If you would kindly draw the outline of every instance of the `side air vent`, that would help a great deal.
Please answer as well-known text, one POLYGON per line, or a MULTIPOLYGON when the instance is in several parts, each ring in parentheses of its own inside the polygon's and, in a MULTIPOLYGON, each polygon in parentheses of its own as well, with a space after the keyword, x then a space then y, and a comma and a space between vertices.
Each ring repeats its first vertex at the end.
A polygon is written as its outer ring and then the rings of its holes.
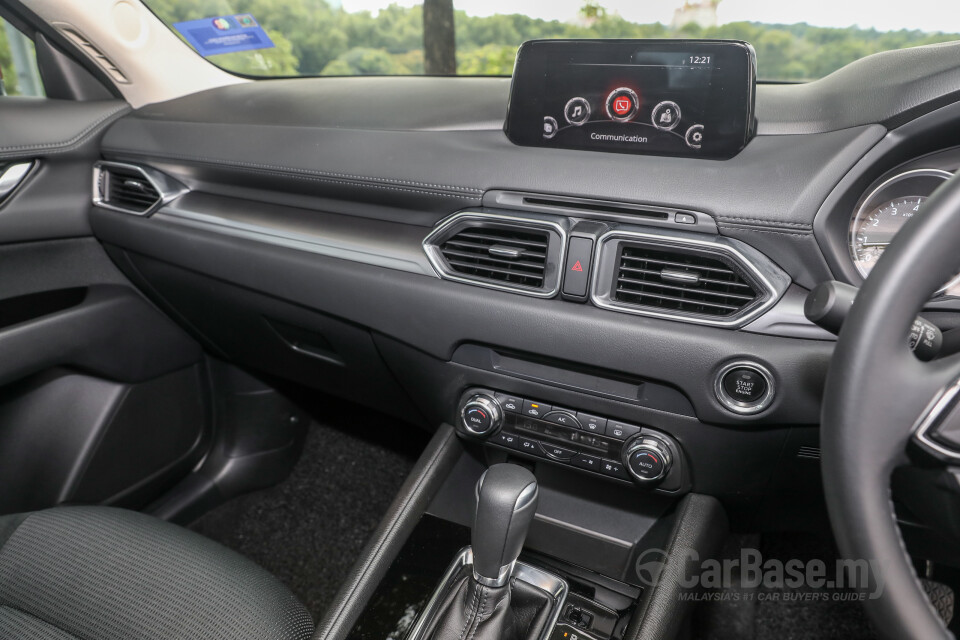
POLYGON ((751 247, 733 239, 677 233, 651 233, 617 230, 601 238, 599 245, 599 260, 591 298, 597 306, 636 314, 675 319, 703 324, 732 327, 741 326, 774 304, 789 286, 790 278, 767 258, 751 247))
POLYGON ((740 273, 738 269, 721 258, 669 249, 660 249, 638 245, 623 244, 621 250, 614 297, 618 302, 672 311, 723 318, 734 316, 756 302, 759 292, 740 273))
POLYGON ((137 215, 146 215, 153 212, 162 204, 185 192, 185 188, 160 172, 149 168, 115 162, 101 162, 94 167, 94 189, 93 200, 96 205, 114 210, 137 215))
POLYGON ((441 224, 424 242, 424 247, 433 265, 443 278, 544 297, 554 295, 559 287, 559 267, 565 242, 565 231, 559 224, 538 218, 525 219, 493 214, 471 212, 457 215, 441 224))

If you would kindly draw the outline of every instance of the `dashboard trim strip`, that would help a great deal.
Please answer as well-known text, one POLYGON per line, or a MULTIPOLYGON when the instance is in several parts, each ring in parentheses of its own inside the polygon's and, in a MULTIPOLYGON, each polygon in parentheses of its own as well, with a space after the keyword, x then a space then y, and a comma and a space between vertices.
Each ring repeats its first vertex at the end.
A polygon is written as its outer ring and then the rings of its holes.
POLYGON ((436 273, 428 269, 426 264, 421 265, 413 261, 357 249, 352 249, 341 244, 324 242, 324 236, 288 232, 280 233, 276 230, 261 226, 241 223, 218 216, 201 213, 172 205, 168 205, 155 213, 153 217, 155 219, 273 245, 335 258, 432 277, 438 277, 436 273))

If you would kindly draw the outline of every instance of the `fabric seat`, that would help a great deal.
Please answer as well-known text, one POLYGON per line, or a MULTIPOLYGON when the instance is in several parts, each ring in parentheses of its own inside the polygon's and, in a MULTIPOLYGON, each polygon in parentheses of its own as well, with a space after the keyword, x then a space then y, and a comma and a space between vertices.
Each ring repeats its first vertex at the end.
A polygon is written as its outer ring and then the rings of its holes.
POLYGON ((253 562, 198 534, 140 513, 104 507, 62 507, 38 512, 0 517, 0 640, 172 640, 176 639, 307 640, 313 633, 313 621, 304 606, 273 576, 253 562))

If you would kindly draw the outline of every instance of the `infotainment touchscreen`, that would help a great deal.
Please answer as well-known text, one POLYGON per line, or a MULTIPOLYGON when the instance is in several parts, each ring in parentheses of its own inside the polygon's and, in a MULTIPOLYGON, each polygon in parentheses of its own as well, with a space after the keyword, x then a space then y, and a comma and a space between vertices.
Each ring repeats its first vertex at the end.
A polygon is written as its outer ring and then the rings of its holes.
POLYGON ((736 155, 747 143, 754 132, 755 54, 749 43, 732 41, 676 40, 543 40, 524 43, 518 52, 505 130, 510 140, 518 145, 630 153, 726 159, 736 155))

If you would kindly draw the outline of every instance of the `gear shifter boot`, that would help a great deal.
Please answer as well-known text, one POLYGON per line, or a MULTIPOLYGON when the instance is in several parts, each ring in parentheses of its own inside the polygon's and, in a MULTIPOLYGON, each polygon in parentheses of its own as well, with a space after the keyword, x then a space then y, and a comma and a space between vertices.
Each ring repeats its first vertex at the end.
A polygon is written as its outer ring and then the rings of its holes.
POLYGON ((466 568, 439 611, 433 630, 427 632, 425 637, 431 640, 538 640, 548 622, 550 610, 550 598, 547 593, 529 584, 514 580, 501 587, 485 586, 474 579, 470 570, 466 568))

